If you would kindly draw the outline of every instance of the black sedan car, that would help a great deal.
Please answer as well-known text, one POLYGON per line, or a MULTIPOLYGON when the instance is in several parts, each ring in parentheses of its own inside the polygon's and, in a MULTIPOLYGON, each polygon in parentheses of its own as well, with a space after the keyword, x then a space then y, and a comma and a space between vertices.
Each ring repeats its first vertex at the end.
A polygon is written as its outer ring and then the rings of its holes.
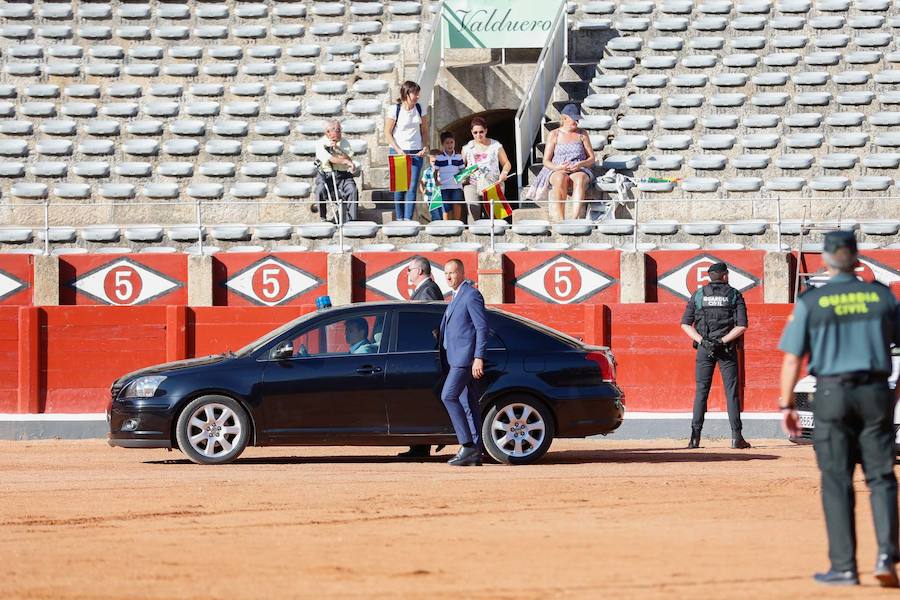
MULTIPOLYGON (((180 448, 194 463, 219 464, 234 461, 248 445, 370 445, 451 444, 456 442, 447 412, 440 399, 444 376, 438 344, 438 329, 446 303, 361 303, 307 314, 258 339, 237 352, 158 365, 123 376, 112 385, 109 413, 109 445, 134 448, 180 448)), ((608 348, 589 345, 524 318, 491 308, 487 309, 490 333, 480 400, 484 449, 496 460, 510 464, 532 463, 547 451, 554 437, 581 437, 612 432, 620 426, 624 416, 623 393, 615 382, 615 360, 608 348)))

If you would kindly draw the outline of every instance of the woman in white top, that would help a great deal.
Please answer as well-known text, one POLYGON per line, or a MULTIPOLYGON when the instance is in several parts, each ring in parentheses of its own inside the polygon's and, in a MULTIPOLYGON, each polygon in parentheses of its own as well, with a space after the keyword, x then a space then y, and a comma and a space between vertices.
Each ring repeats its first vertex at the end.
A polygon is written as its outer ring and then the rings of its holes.
POLYGON ((463 147, 462 154, 466 167, 478 164, 478 170, 470 176, 463 188, 465 200, 473 220, 483 218, 481 191, 485 188, 498 182, 505 181, 511 169, 511 164, 503 147, 498 141, 488 138, 486 122, 482 117, 474 117, 471 122, 471 131, 473 139, 463 147))
POLYGON ((406 154, 412 156, 411 179, 407 192, 394 192, 395 214, 396 220, 411 220, 414 212, 419 179, 424 161, 424 157, 428 155, 428 125, 426 107, 419 105, 420 86, 413 81, 405 81, 400 87, 400 97, 396 104, 388 106, 385 118, 385 137, 390 147, 390 154, 406 154))

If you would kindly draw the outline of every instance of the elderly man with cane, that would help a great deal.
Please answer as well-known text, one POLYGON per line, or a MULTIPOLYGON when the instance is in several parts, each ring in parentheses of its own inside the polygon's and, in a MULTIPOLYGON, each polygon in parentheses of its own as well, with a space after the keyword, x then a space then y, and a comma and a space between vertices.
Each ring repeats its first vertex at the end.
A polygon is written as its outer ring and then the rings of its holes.
POLYGON ((315 192, 318 202, 318 210, 322 219, 338 223, 356 220, 357 216, 359 194, 354 178, 359 172, 359 167, 353 160, 353 151, 348 141, 342 138, 342 126, 337 120, 326 121, 324 136, 316 142, 316 163, 318 172, 315 182, 315 192), (329 211, 329 204, 336 204, 335 208, 329 211), (343 211, 339 213, 336 206, 343 206, 343 211))

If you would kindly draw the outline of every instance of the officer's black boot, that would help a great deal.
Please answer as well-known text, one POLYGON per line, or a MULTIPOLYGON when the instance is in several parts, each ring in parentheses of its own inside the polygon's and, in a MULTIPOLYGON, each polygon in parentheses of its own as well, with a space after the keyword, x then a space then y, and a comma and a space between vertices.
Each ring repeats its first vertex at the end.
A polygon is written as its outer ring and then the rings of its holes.
POLYGON ((900 580, 898 577, 895 565, 895 561, 886 554, 880 554, 877 559, 874 574, 875 578, 878 580, 881 587, 886 587, 895 588, 900 587, 900 580))
POLYGON ((733 437, 731 447, 734 449, 747 449, 751 448, 751 444, 746 441, 743 437, 741 431, 733 432, 733 437))
POLYGON ((700 447, 701 430, 699 429, 693 428, 689 442, 687 448, 690 449, 696 449, 700 447))

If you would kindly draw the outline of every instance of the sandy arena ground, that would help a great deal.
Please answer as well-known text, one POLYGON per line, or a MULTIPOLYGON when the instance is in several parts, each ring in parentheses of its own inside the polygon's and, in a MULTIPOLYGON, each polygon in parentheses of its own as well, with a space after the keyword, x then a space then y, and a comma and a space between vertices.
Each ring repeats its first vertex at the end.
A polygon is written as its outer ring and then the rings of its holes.
POLYGON ((220 467, 194 466, 175 451, 111 449, 102 441, 0 442, 0 598, 517 598, 803 598, 874 598, 900 595, 877 587, 869 572, 875 555, 867 491, 860 477, 857 481, 862 587, 838 590, 815 587, 808 575, 828 564, 813 450, 779 441, 758 442, 751 451, 731 451, 723 441, 706 442, 700 451, 677 450, 677 442, 559 441, 538 466, 453 469, 442 463, 451 452, 429 462, 396 463, 393 448, 299 448, 249 449, 237 464, 220 467))

